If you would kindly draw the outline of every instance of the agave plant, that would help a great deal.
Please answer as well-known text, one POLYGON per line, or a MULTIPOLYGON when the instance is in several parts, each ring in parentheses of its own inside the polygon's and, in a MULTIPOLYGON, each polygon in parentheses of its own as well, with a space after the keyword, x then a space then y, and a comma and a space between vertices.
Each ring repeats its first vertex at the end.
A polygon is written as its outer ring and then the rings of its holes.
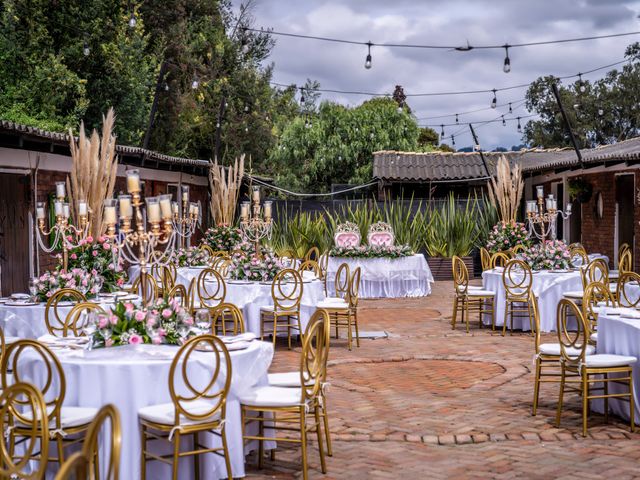
POLYGON ((422 202, 418 202, 415 214, 413 196, 407 205, 402 197, 392 200, 385 200, 383 208, 383 215, 385 220, 393 229, 397 245, 409 245, 414 252, 419 250, 422 246, 425 220, 425 215, 422 210, 422 202))
POLYGON ((476 218, 478 214, 478 204, 477 199, 468 198, 464 208, 459 205, 452 193, 439 208, 432 208, 428 213, 428 220, 425 225, 424 241, 428 255, 437 257, 468 256, 476 244, 479 232, 476 222, 476 218))
POLYGON ((279 221, 275 222, 272 233, 271 246, 278 253, 282 253, 287 250, 293 250, 300 257, 304 255, 311 247, 316 246, 322 251, 328 250, 331 246, 327 221, 323 214, 319 213, 301 212, 299 211, 290 217, 285 213, 278 215, 279 221))

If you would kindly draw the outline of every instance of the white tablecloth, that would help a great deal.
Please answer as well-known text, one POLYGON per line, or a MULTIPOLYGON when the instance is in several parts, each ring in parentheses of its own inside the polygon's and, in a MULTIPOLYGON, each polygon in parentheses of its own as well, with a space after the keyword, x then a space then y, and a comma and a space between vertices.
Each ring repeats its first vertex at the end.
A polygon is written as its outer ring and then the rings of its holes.
MULTIPOLYGON (((607 315, 606 312, 601 312, 598 317, 598 327, 597 354, 615 354, 633 356, 640 360, 640 319, 629 319, 618 316, 607 315)), ((640 393, 640 361, 633 366, 633 381, 635 396, 635 423, 640 425, 640 405, 638 401, 640 393)), ((627 402, 609 398, 609 409, 615 414, 629 420, 629 406, 627 402)), ((592 409, 602 413, 604 409, 604 402, 596 399, 592 404, 592 409)), ((610 384, 609 392, 626 391, 624 386, 610 384)))
MULTIPOLYGON (((580 271, 573 271, 565 273, 553 273, 549 271, 541 271, 533 274, 533 291, 538 300, 540 316, 541 330, 545 332, 555 331, 556 325, 557 304, 563 297, 564 292, 583 289, 580 271)), ((505 291, 502 279, 502 270, 488 270, 482 273, 484 288, 496 292, 495 300, 495 316, 496 326, 504 325, 505 303, 505 291)), ((530 330, 529 321, 527 317, 514 316, 514 329, 530 330)), ((489 325, 490 319, 485 316, 484 322, 489 325)), ((510 326, 509 319, 506 326, 510 326)))
POLYGON ((327 289, 330 296, 335 295, 335 274, 341 264, 348 263, 351 273, 360 266, 361 270, 361 280, 359 292, 359 298, 388 298, 417 297, 429 295, 431 291, 431 285, 434 281, 433 277, 425 258, 423 254, 416 254, 412 256, 393 259, 379 258, 362 259, 339 257, 329 257, 327 272, 327 289))
MULTIPOLYGON (((140 479, 140 438, 137 410, 149 405, 171 402, 168 386, 168 380, 171 360, 179 348, 172 346, 138 345, 88 351, 56 351, 64 370, 67 384, 65 405, 99 408, 108 403, 114 404, 119 410, 122 422, 121 479, 140 479)), ((252 385, 267 383, 267 372, 273 358, 273 345, 269 342, 254 341, 248 349, 230 352, 232 363, 232 381, 227 401, 226 420, 226 434, 231 457, 233 477, 244 477, 244 451, 242 437, 241 414, 238 394, 252 385)), ((223 458, 210 454, 201 457, 201 477, 211 479, 226 478, 226 470, 223 458)), ((41 360, 34 357, 25 360, 19 367, 37 386, 43 377, 41 360)), ((170 478, 170 466, 152 460, 147 465, 147 479, 170 478)), ((192 457, 180 460, 179 478, 193 478, 192 457)), ((210 378, 206 372, 208 368, 206 353, 198 353, 203 358, 191 366, 202 370, 203 382, 210 378)), ((218 438, 208 434, 211 443, 216 446, 222 444, 218 438)), ((185 439, 183 450, 192 448, 190 437, 185 439)))

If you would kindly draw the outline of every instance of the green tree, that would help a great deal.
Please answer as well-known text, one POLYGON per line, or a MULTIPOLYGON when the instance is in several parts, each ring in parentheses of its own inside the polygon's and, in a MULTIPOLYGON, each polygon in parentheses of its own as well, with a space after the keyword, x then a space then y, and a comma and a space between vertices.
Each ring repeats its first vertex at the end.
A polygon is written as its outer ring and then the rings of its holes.
POLYGON ((427 127, 424 127, 420 129, 419 136, 417 142, 419 146, 423 148, 436 147, 438 146, 440 138, 439 134, 431 128, 427 127))

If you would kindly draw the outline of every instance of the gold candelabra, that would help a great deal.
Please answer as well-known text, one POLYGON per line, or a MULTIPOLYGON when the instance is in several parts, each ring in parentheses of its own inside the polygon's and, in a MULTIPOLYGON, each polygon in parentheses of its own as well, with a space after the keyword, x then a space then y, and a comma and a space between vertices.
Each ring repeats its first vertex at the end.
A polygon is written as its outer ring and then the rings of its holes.
POLYGON ((46 206, 45 202, 38 202, 36 205, 36 216, 38 227, 38 233, 37 237, 40 248, 47 253, 52 253, 60 244, 62 251, 62 267, 65 272, 68 268, 68 251, 79 246, 82 240, 85 240, 89 235, 90 223, 88 205, 84 199, 78 199, 78 213, 77 226, 71 222, 71 214, 69 202, 65 202, 66 192, 65 182, 56 182, 56 199, 54 203, 55 223, 50 226, 49 230, 46 229, 46 206), (53 240, 47 247, 43 240, 43 236, 50 236, 55 235, 53 240))
POLYGON ((565 211, 558 210, 557 205, 557 201, 551 193, 545 200, 544 195, 544 190, 542 186, 536 187, 537 200, 527 201, 526 206, 527 220, 529 228, 529 236, 534 235, 543 242, 544 242, 548 236, 552 240, 556 240, 556 224, 559 215, 563 220, 569 218, 572 212, 572 204, 568 202, 565 211))
POLYGON ((271 238, 273 225, 272 214, 272 201, 265 201, 262 207, 260 203, 260 188, 254 185, 251 190, 252 203, 246 201, 241 203, 240 222, 240 227, 243 237, 246 241, 253 242, 256 256, 260 256, 260 241, 265 238, 271 238))

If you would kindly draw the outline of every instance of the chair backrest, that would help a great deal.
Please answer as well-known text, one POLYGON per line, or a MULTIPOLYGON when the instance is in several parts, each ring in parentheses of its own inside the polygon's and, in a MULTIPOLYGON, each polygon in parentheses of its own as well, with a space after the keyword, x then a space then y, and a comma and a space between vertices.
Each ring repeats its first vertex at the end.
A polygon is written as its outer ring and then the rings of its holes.
POLYGON ((511 248, 512 255, 514 256, 520 253, 521 252, 526 250, 526 247, 522 244, 518 244, 511 248))
POLYGON ((556 327, 562 360, 566 366, 577 368, 584 359, 589 336, 589 329, 580 308, 572 301, 567 299, 563 299, 558 303, 557 310, 557 325, 556 327))
POLYGON ((334 236, 334 242, 336 246, 341 247, 355 247, 360 245, 361 235, 358 226, 354 223, 350 222, 346 222, 337 226, 334 236))
MULTIPOLYGON (((84 439, 82 452, 89 461, 89 472, 99 471, 108 465, 107 475, 103 478, 106 480, 118 480, 119 476, 120 458, 122 440, 121 419, 118 409, 113 404, 107 404, 100 409, 96 416, 90 424, 84 439), (100 458, 100 443, 99 438, 102 434, 102 445, 109 439, 109 457, 108 462, 100 458)), ((91 475, 92 480, 100 480, 100 477, 91 475)))
POLYGON ((215 252, 211 246, 205 243, 202 243, 199 247, 199 249, 207 255, 209 259, 213 258, 215 254, 215 252))
POLYGON ((165 265, 161 264, 153 264, 151 268, 151 275, 164 293, 169 290, 175 285, 175 283, 177 276, 177 270, 175 265, 171 263, 165 265))
POLYGON ((169 375, 169 391, 175 409, 174 426, 180 425, 180 417, 182 416, 191 421, 201 422, 212 417, 224 419, 227 394, 229 390, 232 375, 230 354, 222 340, 214 335, 207 334, 193 337, 180 347, 172 362, 169 375), (190 368, 189 363, 198 364, 201 352, 206 352, 207 369, 205 374, 202 369, 190 368), (207 405, 205 409, 202 404, 207 405))
POLYGON ((187 290, 182 284, 177 284, 166 293, 166 297, 170 299, 173 298, 179 299, 180 304, 184 309, 190 310, 191 306, 190 301, 187 290))
POLYGON ((628 243, 623 243, 619 246, 618 251, 618 260, 620 260, 623 255, 626 251, 630 250, 630 247, 628 243))
POLYGON ((35 340, 24 339, 15 342, 7 346, 0 371, 2 372, 2 388, 6 389, 11 382, 7 372, 12 371, 14 384, 26 381, 34 385, 41 392, 47 407, 49 421, 57 428, 61 428, 61 418, 60 411, 66 395, 66 382, 63 369, 56 355, 45 345, 35 340), (37 379, 25 377, 24 366, 20 364, 28 358, 32 361, 37 361, 40 373, 37 379))
POLYGON ((633 271, 633 258, 632 254, 631 249, 627 248, 622 254, 619 258, 618 267, 620 273, 633 271))
POLYGON ((90 320, 90 319, 92 313, 105 313, 104 309, 99 304, 91 302, 83 302, 75 305, 68 314, 65 320, 65 326, 63 332, 63 337, 67 337, 69 335, 76 336, 76 337, 85 335, 84 328, 90 320))
POLYGON ((66 309, 70 306, 65 303, 69 301, 80 302, 86 302, 86 298, 82 293, 77 290, 68 288, 57 290, 48 300, 45 309, 45 321, 49 334, 56 336, 66 336, 66 322, 67 312, 59 309, 66 309), (61 301, 64 304, 60 305, 61 301))
POLYGON ((599 282, 595 282, 588 284, 584 291, 582 303, 582 310, 583 316, 588 324, 590 331, 594 332, 597 328, 598 308, 603 302, 607 306, 615 306, 616 303, 609 289, 609 286, 599 282))
POLYGON ((361 269, 362 268, 358 267, 352 272, 349 284, 348 301, 351 308, 357 308, 358 303, 360 283, 361 277, 361 269))
POLYGON ((306 253, 303 260, 307 261, 311 260, 317 262, 320 256, 320 252, 318 247, 314 246, 312 246, 306 253))
POLYGON ((579 242, 574 242, 569 245, 569 249, 576 248, 584 248, 582 244, 579 242))
POLYGON ((222 277, 226 277, 229 269, 232 262, 229 258, 225 256, 226 257, 218 257, 214 258, 211 264, 211 268, 217 271, 222 277))
POLYGON ((604 259, 600 258, 596 258, 589 263, 585 271, 585 278, 586 282, 585 286, 591 283, 596 282, 600 282, 605 284, 609 284, 608 273, 608 266, 604 259))
POLYGON ((326 252, 322 254, 321 255, 318 260, 318 266, 320 270, 320 278, 324 280, 326 277, 327 273, 329 256, 327 252, 326 252))
POLYGON ((455 291, 457 295, 458 294, 466 295, 468 289, 469 277, 468 269, 461 258, 457 256, 452 256, 452 273, 455 291))
POLYGON ((494 268, 499 266, 504 267, 508 262, 511 258, 511 256, 503 252, 497 252, 492 255, 491 260, 491 268, 494 268))
POLYGON ((481 266, 483 271, 489 270, 492 268, 491 265, 491 255, 487 249, 483 247, 480 248, 480 252, 481 266))
POLYGON ((272 298, 275 312, 283 310, 287 311, 299 309, 302 297, 304 285, 300 273, 293 269, 284 269, 276 274, 272 282, 272 298))
POLYGON ((245 332, 245 326, 242 312, 236 305, 229 303, 222 303, 212 310, 211 314, 212 324, 212 332, 216 335, 237 335, 245 332))
POLYGON ((159 292, 158 284, 155 278, 150 274, 145 272, 141 272, 134 282, 131 290, 142 298, 143 305, 147 305, 153 302, 158 298, 159 292))
POLYGON ((533 283, 533 276, 530 268, 528 264, 522 260, 514 259, 508 261, 502 273, 502 279, 505 290, 506 299, 520 299, 526 302, 530 295, 533 283))
POLYGON ((302 403, 317 396, 320 392, 323 383, 326 379, 326 368, 329 352, 330 339, 329 316, 326 310, 318 308, 309 321, 303 339, 302 351, 300 359, 300 371, 302 390, 302 403))
POLYGON ((226 296, 226 285, 223 277, 216 269, 208 268, 202 271, 197 278, 196 293, 202 308, 214 308, 223 303, 226 296))
POLYGON ((531 312, 533 319, 533 323, 532 327, 534 338, 535 353, 538 354, 541 341, 540 316, 538 302, 536 297, 532 290, 530 290, 529 295, 528 301, 531 306, 531 312))
POLYGON ((7 479, 39 479, 44 478, 49 450, 49 427, 47 422, 38 421, 47 416, 46 406, 41 392, 31 384, 18 382, 10 386, 5 386, 0 395, 0 429, 3 433, 0 443, 0 478, 7 479), (16 449, 14 445, 10 443, 15 440, 6 434, 19 422, 22 428, 20 449, 16 449), (36 468, 31 458, 39 455, 42 460, 38 462, 36 468))
POLYGON ((379 221, 370 225, 367 237, 367 243, 371 246, 393 246, 395 241, 393 229, 389 223, 379 221))
POLYGON ((335 281, 334 286, 337 298, 338 297, 346 300, 348 295, 350 280, 350 266, 346 263, 342 263, 338 268, 335 275, 335 281))
POLYGON ((582 266, 587 266, 589 263, 589 258, 587 253, 585 249, 581 246, 575 246, 569 248, 570 261, 571 265, 575 267, 582 266))
POLYGON ((319 266, 317 262, 313 260, 306 260, 300 264, 297 269, 301 274, 307 271, 312 272, 316 277, 321 278, 321 271, 319 266))
POLYGON ((55 480, 93 480, 89 458, 81 452, 76 452, 66 459, 57 473, 56 472, 55 480))
POLYGON ((640 307, 640 275, 634 272, 623 272, 621 271, 618 279, 617 288, 617 299, 620 306, 627 307, 640 307))

